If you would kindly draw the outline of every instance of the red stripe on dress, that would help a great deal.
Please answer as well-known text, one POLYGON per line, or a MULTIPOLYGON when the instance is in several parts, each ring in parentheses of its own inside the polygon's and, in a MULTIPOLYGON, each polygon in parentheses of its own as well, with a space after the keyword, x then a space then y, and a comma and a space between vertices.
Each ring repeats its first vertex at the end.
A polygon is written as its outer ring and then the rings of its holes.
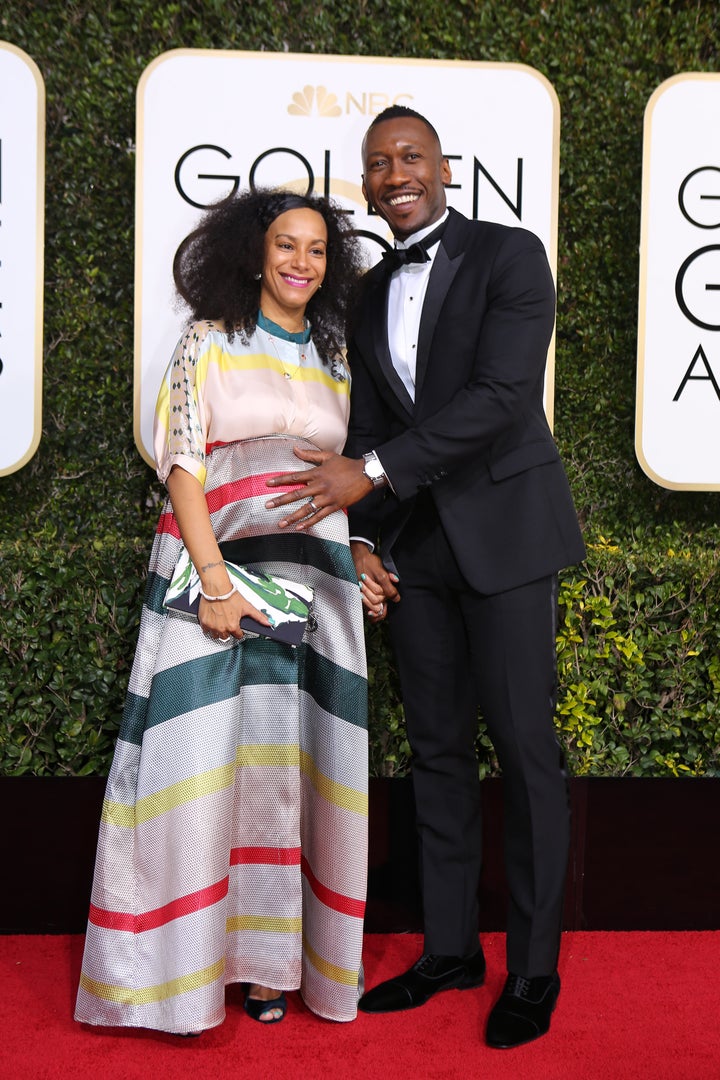
POLYGON ((220 881, 206 888, 179 898, 163 906, 136 916, 129 913, 111 911, 90 905, 89 922, 102 928, 139 933, 158 928, 180 917, 209 907, 221 900, 228 894, 229 878, 225 877, 220 881))
MULTIPOLYGON (((233 502, 252 497, 266 496, 270 497, 304 488, 303 484, 282 485, 272 488, 267 488, 266 479, 284 474, 275 472, 252 476, 220 486, 206 493, 206 500, 209 512, 214 513, 233 502)), ((175 516, 171 511, 161 514, 157 528, 157 533, 169 533, 177 539, 182 539, 175 516)), ((293 504, 287 508, 289 514, 297 508, 293 504)), ((344 507, 343 512, 348 513, 344 507)))
POLYGON ((307 860, 303 855, 301 865, 302 871, 316 897, 327 907, 349 916, 363 919, 365 910, 365 901, 349 897, 334 891, 321 884, 313 873, 307 860))
POLYGON ((278 472, 271 472, 243 478, 220 486, 206 493, 206 499, 209 511, 213 513, 229 503, 252 497, 265 496, 269 498, 285 492, 293 491, 303 487, 303 484, 292 484, 269 488, 265 485, 268 479, 285 474, 278 472))
POLYGON ((251 847, 231 848, 230 857, 230 865, 272 865, 285 866, 300 865, 301 857, 299 848, 251 847))
POLYGON ((158 533, 170 533, 177 539, 181 539, 180 531, 175 517, 172 512, 164 512, 160 517, 156 531, 158 533))

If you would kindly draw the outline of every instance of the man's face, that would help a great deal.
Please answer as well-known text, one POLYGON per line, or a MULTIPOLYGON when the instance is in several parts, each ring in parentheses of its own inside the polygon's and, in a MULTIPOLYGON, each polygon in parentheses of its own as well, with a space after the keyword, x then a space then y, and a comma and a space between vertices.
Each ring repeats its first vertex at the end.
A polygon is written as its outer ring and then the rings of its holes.
POLYGON ((394 235, 402 239, 433 223, 441 217, 446 208, 445 185, 452 182, 451 170, 433 133, 424 122, 412 117, 382 121, 367 133, 363 146, 363 194, 376 211, 389 225, 394 235))

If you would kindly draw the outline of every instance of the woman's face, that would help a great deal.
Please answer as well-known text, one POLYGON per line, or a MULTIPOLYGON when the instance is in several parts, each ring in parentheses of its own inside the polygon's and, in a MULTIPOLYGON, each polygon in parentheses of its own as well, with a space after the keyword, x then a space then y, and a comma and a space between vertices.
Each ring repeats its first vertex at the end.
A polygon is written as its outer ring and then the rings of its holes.
POLYGON ((265 316, 292 332, 301 330, 306 305, 322 283, 326 269, 327 230, 322 214, 308 208, 290 209, 279 215, 269 227, 265 235, 265 258, 261 282, 260 307, 265 316))

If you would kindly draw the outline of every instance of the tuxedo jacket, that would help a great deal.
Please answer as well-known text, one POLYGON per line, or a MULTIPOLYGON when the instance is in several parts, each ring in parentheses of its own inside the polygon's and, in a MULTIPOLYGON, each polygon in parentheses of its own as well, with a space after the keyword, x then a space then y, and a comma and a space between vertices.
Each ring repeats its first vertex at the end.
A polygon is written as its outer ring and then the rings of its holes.
POLYGON ((584 548, 566 475, 543 410, 543 386, 547 351, 554 325, 555 297, 553 281, 543 245, 535 235, 523 229, 470 220, 452 209, 433 261, 420 321, 414 404, 393 367, 387 340, 388 268, 381 262, 367 273, 348 348, 352 379, 350 426, 345 453, 354 458, 375 449, 392 486, 376 490, 350 509, 350 534, 377 542, 385 565, 394 571, 393 546, 409 517, 418 492, 429 490, 458 565, 470 587, 487 596, 542 578, 584 558, 584 548))

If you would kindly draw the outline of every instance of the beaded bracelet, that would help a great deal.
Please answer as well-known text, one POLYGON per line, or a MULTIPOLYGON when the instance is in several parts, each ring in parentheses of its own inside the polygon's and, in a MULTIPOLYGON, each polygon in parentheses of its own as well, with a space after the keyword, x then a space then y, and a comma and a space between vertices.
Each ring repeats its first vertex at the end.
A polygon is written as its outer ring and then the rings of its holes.
POLYGON ((205 601, 214 602, 221 601, 229 599, 233 594, 233 593, 237 591, 235 585, 233 584, 228 592, 224 594, 216 596, 212 596, 205 593, 200 586, 200 594, 205 601))

